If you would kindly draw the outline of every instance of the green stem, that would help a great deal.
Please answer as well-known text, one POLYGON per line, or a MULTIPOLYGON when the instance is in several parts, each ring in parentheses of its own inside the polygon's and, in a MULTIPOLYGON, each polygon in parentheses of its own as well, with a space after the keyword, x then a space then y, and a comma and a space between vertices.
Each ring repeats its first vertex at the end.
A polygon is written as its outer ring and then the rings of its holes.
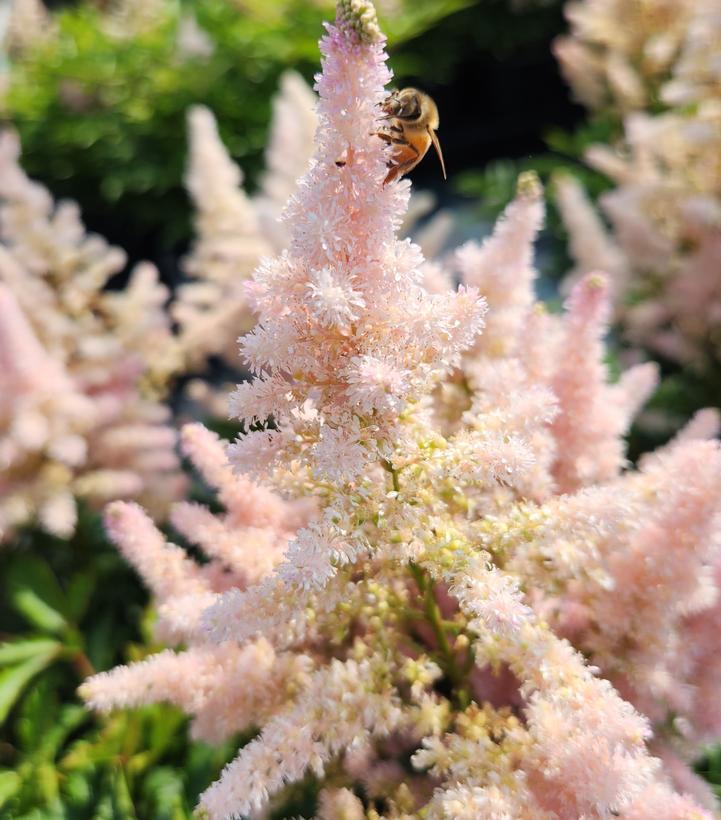
POLYGON ((465 685, 465 673, 458 668, 455 655, 449 643, 442 614, 434 595, 432 582, 426 575, 421 567, 410 561, 409 567, 420 592, 424 599, 424 609, 427 620, 430 624, 439 647, 441 664, 444 672, 453 684, 456 696, 460 707, 464 710, 470 703, 470 696, 465 685))
POLYGON ((398 493, 400 492, 400 485, 399 480, 398 473, 391 463, 390 461, 383 459, 381 463, 384 469, 391 474, 393 487, 394 491, 398 493))

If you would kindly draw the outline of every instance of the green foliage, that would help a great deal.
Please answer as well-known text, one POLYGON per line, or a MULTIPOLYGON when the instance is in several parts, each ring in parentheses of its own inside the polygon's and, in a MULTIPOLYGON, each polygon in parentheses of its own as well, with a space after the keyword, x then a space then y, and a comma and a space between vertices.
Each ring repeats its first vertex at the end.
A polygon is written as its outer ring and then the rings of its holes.
MULTIPOLYGON (((108 16, 89 0, 54 14, 58 33, 20 54, 11 65, 4 112, 20 131, 24 149, 24 166, 28 172, 50 186, 55 194, 77 199, 92 223, 103 228, 107 222, 121 223, 125 235, 144 237, 161 236, 164 247, 187 236, 189 208, 181 185, 186 152, 185 113, 190 105, 201 102, 214 110, 230 153, 242 165, 252 187, 261 168, 273 95, 277 89, 280 72, 294 66, 310 80, 317 66, 322 21, 331 18, 333 3, 309 3, 304 0, 208 0, 185 7, 176 0, 164 1, 158 23, 122 38, 108 28, 108 16), (177 46, 180 21, 191 12, 214 46, 212 55, 182 55, 177 46)), ((407 0, 398 14, 383 22, 392 43, 416 35, 442 17, 467 4, 470 0, 407 0)))
POLYGON ((149 634, 152 618, 135 576, 105 540, 98 516, 83 510, 76 537, 65 543, 36 531, 26 531, 0 557, 4 599, 0 614, 0 816, 18 818, 156 818, 172 820, 189 817, 199 793, 211 783, 235 750, 236 743, 217 748, 187 742, 187 718, 174 708, 159 706, 117 713, 105 719, 94 718, 78 700, 74 691, 86 675, 128 660, 137 660, 156 649, 149 634))
MULTIPOLYGON (((516 160, 503 158, 489 163, 485 168, 466 172, 460 175, 454 183, 458 193, 478 200, 480 212, 486 217, 495 218, 513 198, 517 179, 521 172, 533 170, 537 173, 552 198, 552 181, 555 175, 561 173, 570 173, 580 181, 590 196, 595 199, 613 186, 606 177, 590 168, 583 161, 583 155, 591 145, 612 142, 618 134, 618 125, 613 119, 598 118, 587 123, 572 133, 557 129, 550 129, 545 136, 548 151, 516 160)), ((561 231, 560 223, 553 222, 554 227, 561 231)))
POLYGON ((721 747, 717 746, 708 750, 707 754, 700 760, 696 766, 696 770, 711 786, 718 799, 721 799, 721 747))
MULTIPOLYGON (((514 54, 545 51, 547 41, 563 27, 562 0, 551 0, 534 6, 531 1, 523 8, 514 8, 513 0, 476 0, 452 15, 438 15, 437 24, 423 32, 417 32, 413 40, 392 52, 392 63, 397 74, 427 77, 432 82, 447 82, 462 62, 480 54, 491 55, 496 59, 503 60, 514 54)), ((476 99, 470 94, 468 104, 479 105, 483 102, 476 99)))

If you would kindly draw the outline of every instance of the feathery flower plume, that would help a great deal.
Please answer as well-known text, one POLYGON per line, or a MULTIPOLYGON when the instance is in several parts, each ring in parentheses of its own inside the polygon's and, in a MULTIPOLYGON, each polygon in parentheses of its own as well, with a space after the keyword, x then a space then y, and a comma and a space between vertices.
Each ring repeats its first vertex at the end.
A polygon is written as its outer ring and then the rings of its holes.
POLYGON ((576 0, 565 5, 565 14, 570 24, 571 34, 556 41, 555 50, 565 76, 580 102, 592 109, 614 108, 623 112, 642 109, 648 106, 672 67, 683 42, 684 33, 696 7, 706 0, 648 0, 642 4, 632 0, 576 0))
POLYGON ((572 37, 559 40, 557 52, 568 79, 578 96, 593 110, 622 112, 622 138, 615 144, 589 147, 586 157, 589 164, 609 177, 617 187, 602 196, 599 203, 613 230, 609 235, 592 211, 578 185, 566 180, 559 185, 559 202, 577 264, 576 275, 602 268, 613 276, 617 317, 629 341, 684 364, 706 367, 719 361, 718 329, 721 313, 721 291, 717 274, 721 258, 721 174, 717 160, 721 146, 721 117, 718 104, 721 84, 716 66, 721 20, 716 0, 650 0, 642 6, 632 0, 586 0, 569 4, 567 13, 572 23, 572 37))
POLYGON ((351 479, 360 474, 367 463, 393 445, 399 412, 450 369, 481 327, 484 309, 472 290, 428 296, 420 285, 421 252, 410 243, 398 241, 395 236, 407 203, 409 184, 382 186, 389 148, 375 134, 380 126, 378 104, 385 98, 384 86, 390 79, 371 5, 340 4, 338 23, 323 41, 324 71, 317 77, 319 129, 316 156, 287 209, 292 231, 289 251, 264 263, 255 274, 251 294, 259 325, 241 340, 241 351, 249 368, 260 377, 249 385, 241 385, 233 397, 234 413, 250 422, 272 414, 278 430, 252 433, 235 444, 232 458, 241 470, 254 469, 249 457, 259 441, 269 439, 277 446, 273 457, 299 458, 320 474, 332 473, 351 479))
MULTIPOLYGON (((189 154, 186 185, 196 210, 195 227, 196 239, 183 267, 191 281, 178 287, 170 312, 179 329, 174 341, 178 351, 175 358, 179 367, 195 369, 210 355, 221 355, 231 364, 238 364, 237 341, 239 334, 252 328, 257 320, 247 293, 247 281, 264 256, 279 252, 288 244, 290 236, 288 219, 283 218, 284 207, 308 168, 315 149, 314 136, 318 121, 316 110, 317 98, 299 74, 288 70, 280 78, 280 89, 274 100, 270 135, 266 158, 267 169, 258 196, 249 198, 242 189, 242 172, 232 160, 219 137, 217 125, 211 112, 203 106, 194 106, 188 113, 189 154)), ((442 247, 450 231, 449 216, 442 212, 431 219, 420 234, 421 245, 433 250, 442 247)), ((433 208, 434 200, 430 194, 413 196, 412 206, 403 223, 404 232, 409 232, 417 220, 433 208)), ((328 270, 318 273, 328 287, 328 270)), ((322 289, 319 282, 315 294, 322 289)))
POLYGON ((136 497, 158 514, 185 488, 174 449, 175 433, 168 425, 168 410, 140 392, 152 369, 144 351, 163 348, 170 337, 163 306, 167 295, 151 265, 137 266, 125 291, 104 291, 107 280, 124 267, 125 255, 96 236, 86 234, 73 202, 54 203, 46 190, 28 179, 19 166, 19 142, 12 132, 0 134, 0 338, 0 408, 0 457, 2 496, 0 503, 0 537, 7 537, 19 526, 35 519, 50 532, 66 538, 75 530, 75 496, 99 503, 118 497, 136 497))
POLYGON ((655 374, 645 366, 608 385, 601 342, 609 296, 606 281, 598 275, 579 281, 563 317, 548 316, 533 299, 532 242, 543 215, 538 181, 528 177, 490 240, 456 257, 469 286, 431 293, 422 288, 421 253, 396 237, 409 189, 406 180, 383 186, 388 150, 376 135, 378 110, 389 77, 373 7, 361 0, 340 0, 336 21, 324 36, 316 156, 288 207, 291 242, 287 252, 260 265, 249 290, 261 321, 241 342, 257 379, 235 391, 234 406, 250 430, 230 448, 232 472, 215 437, 194 426, 184 436, 185 450, 227 507, 220 516, 182 504, 173 514, 174 524, 210 558, 202 567, 164 539, 137 508, 118 503, 107 511, 112 536, 155 592, 163 635, 187 649, 89 679, 81 692, 99 710, 166 698, 194 715, 194 727, 244 726, 252 709, 259 732, 201 798, 199 814, 218 820, 283 810, 287 787, 311 773, 320 784, 319 816, 468 818, 531 817, 546 820, 627 815, 652 820, 660 803, 687 817, 712 817, 685 792, 699 793, 687 763, 716 729, 682 698, 688 686, 711 687, 719 666, 704 662, 718 646, 716 580, 706 568, 717 561, 719 445, 696 439, 713 431, 708 415, 637 471, 625 466, 620 436, 655 374), (678 713, 689 723, 682 745, 664 729, 678 713), (670 657, 676 659, 674 700, 661 685, 670 657), (486 306, 478 291, 489 300, 489 344, 478 341, 486 306), (654 730, 661 742, 656 759, 647 746, 654 730), (656 631, 649 643, 644 617, 656 631))
POLYGON ((298 180, 305 174, 315 149, 314 137, 317 126, 316 96, 301 76, 293 71, 287 70, 280 77, 279 90, 273 100, 273 110, 268 144, 265 153, 266 170, 261 179, 259 193, 253 200, 264 235, 270 237, 275 250, 279 251, 286 247, 290 238, 288 223, 281 218, 284 207, 296 190, 298 180))
POLYGON ((189 255, 184 261, 184 270, 193 280, 180 286, 171 308, 172 315, 178 326, 176 344, 180 346, 182 358, 189 367, 197 367, 210 355, 223 355, 228 361, 237 362, 237 339, 239 332, 250 329, 254 323, 245 294, 245 282, 257 265, 261 257, 270 253, 271 247, 263 235, 254 206, 241 187, 242 173, 230 157, 220 139, 213 114, 204 106, 195 106, 188 112, 189 153, 186 186, 196 209, 195 225, 196 239, 189 255))
POLYGON ((42 0, 12 0, 3 39, 3 44, 9 54, 15 58, 22 57, 22 52, 41 44, 55 34, 55 26, 50 15, 42 0))

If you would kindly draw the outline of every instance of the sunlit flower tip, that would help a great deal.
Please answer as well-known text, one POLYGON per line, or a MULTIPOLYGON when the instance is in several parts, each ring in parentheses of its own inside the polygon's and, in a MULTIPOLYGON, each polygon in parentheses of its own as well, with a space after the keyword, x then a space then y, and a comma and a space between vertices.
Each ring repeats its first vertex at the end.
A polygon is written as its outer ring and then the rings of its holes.
POLYGON ((362 42, 377 42, 383 39, 378 23, 375 9, 373 3, 368 0, 339 0, 337 7, 337 22, 342 26, 346 26, 353 30, 362 42))
POLYGON ((538 175, 535 171, 527 171, 520 174, 517 181, 516 191, 518 196, 524 198, 532 200, 540 200, 543 196, 543 186, 538 175))

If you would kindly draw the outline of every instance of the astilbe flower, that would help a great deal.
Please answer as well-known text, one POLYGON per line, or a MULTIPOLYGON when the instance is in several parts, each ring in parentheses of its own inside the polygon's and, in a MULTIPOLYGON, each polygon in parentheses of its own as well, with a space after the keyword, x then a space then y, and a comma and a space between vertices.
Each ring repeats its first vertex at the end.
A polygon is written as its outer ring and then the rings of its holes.
MULTIPOLYGON (((195 207, 195 241, 183 269, 191 280, 178 288, 170 311, 179 328, 176 337, 178 367, 196 369, 210 355, 221 355, 232 364, 238 364, 237 341, 239 334, 252 328, 256 320, 246 289, 246 283, 262 258, 285 247, 290 239, 290 221, 283 218, 284 208, 310 164, 315 146, 313 139, 317 125, 316 97, 299 74, 287 70, 281 75, 279 91, 274 100, 268 147, 265 153, 266 169, 257 195, 249 197, 242 188, 242 172, 229 155, 219 136, 216 122, 211 112, 203 106, 194 106, 188 114, 189 153, 186 186, 195 207)), ((448 214, 440 211, 418 233, 417 242, 431 254, 441 248, 449 234, 451 226, 448 214)), ((406 234, 435 206, 432 194, 413 195, 411 207, 403 220, 403 230, 406 234)), ((201 384, 193 383, 193 392, 203 396, 209 393, 201 384)), ((329 270, 318 273, 328 287, 329 270)))
POLYGON ((172 515, 173 524, 211 558, 202 566, 164 539, 138 507, 115 503, 107 512, 110 534, 156 595, 161 635, 188 648, 88 679, 81 693, 98 710, 168 699, 193 714, 195 734, 206 737, 205 726, 260 730, 201 798, 200 812, 215 819, 258 815, 282 805, 284 787, 312 773, 320 782, 319 817, 532 818, 704 818, 712 815, 681 791, 702 792, 685 763, 716 730, 683 695, 695 682, 709 692, 717 666, 706 662, 717 648, 715 580, 707 568, 716 561, 719 449, 696 438, 711 432, 716 420, 708 413, 638 471, 626 467, 620 439, 656 375, 644 365, 610 385, 602 360, 609 283, 598 273, 578 282, 561 317, 548 316, 533 298, 532 242, 543 216, 540 186, 534 177, 521 179, 518 196, 484 246, 466 245, 456 262, 466 283, 457 290, 423 291, 420 251, 395 237, 410 187, 406 180, 383 186, 388 148, 375 135, 388 72, 373 7, 359 0, 339 0, 336 22, 324 37, 316 156, 289 207, 291 242, 287 251, 259 266, 250 289, 261 320, 241 345, 258 378, 236 391, 235 408, 250 430, 229 449, 232 474, 216 439, 196 426, 185 432, 186 450, 225 504, 222 516, 182 504, 172 515), (669 730, 674 715, 684 720, 683 744, 669 730), (646 747, 654 730, 662 763, 646 747), (488 299, 488 333, 481 334, 486 306, 478 291, 488 299), (258 530, 267 543, 259 560, 258 530))
MULTIPOLYGON (((721 264, 721 174, 717 157, 721 148, 721 116, 718 103, 721 86, 717 66, 721 16, 715 0, 687 3, 675 1, 659 11, 652 2, 638 22, 635 15, 640 8, 636 3, 613 4, 588 2, 569 6, 574 17, 596 16, 594 23, 576 29, 574 39, 560 48, 593 48, 595 37, 606 37, 607 54, 622 60, 627 37, 632 37, 640 54, 656 55, 660 47, 666 57, 656 76, 637 79, 643 93, 635 104, 627 106, 620 145, 593 145, 585 155, 589 164, 610 178, 616 188, 600 197, 601 208, 613 227, 610 237, 575 181, 566 178, 558 185, 559 200, 579 272, 607 265, 615 280, 618 318, 629 340, 677 361, 703 366, 719 359, 719 329, 721 309, 718 269, 721 264), (679 17, 673 27, 655 29, 669 14, 679 17), (657 113, 659 101, 664 110, 657 113)), ((573 88, 589 80, 588 71, 569 76, 573 88)), ((592 109, 605 108, 603 101, 585 100, 592 109)))
POLYGON ((18 165, 19 145, 13 132, 0 135, 0 428, 0 537, 7 537, 18 526, 36 518, 49 532, 66 537, 75 530, 75 496, 99 503, 118 497, 136 497, 158 514, 185 488, 174 449, 175 437, 166 408, 142 392, 142 383, 151 372, 143 351, 146 345, 162 349, 170 334, 162 307, 167 295, 151 265, 138 265, 124 291, 104 290, 107 280, 125 266, 124 253, 107 245, 100 237, 86 234, 73 202, 54 203, 46 190, 28 179, 18 165))
POLYGON ((306 172, 315 148, 314 137, 317 126, 316 97, 311 88, 297 72, 287 70, 280 76, 278 93, 274 96, 268 143, 265 153, 265 170, 261 178, 259 192, 253 199, 265 235, 270 237, 276 250, 281 251, 289 242, 289 225, 281 219, 283 210, 289 198, 296 192, 297 182, 306 172))
POLYGON ((3 45, 7 52, 15 58, 21 57, 23 52, 31 48, 41 45, 55 34, 56 28, 47 9, 42 0, 12 0, 9 10, 9 14, 4 32, 3 45))
POLYGON ((222 355, 230 361, 237 362, 237 338, 240 332, 250 329, 254 324, 244 292, 245 282, 257 265, 261 257, 271 252, 271 245, 264 237, 255 208, 241 187, 242 173, 231 159, 219 137, 216 121, 209 109, 196 105, 188 113, 189 158, 186 176, 186 187, 195 206, 195 242, 184 264, 184 271, 193 280, 180 286, 171 309, 178 326, 177 341, 187 366, 197 367, 211 354, 222 355))
MULTIPOLYGON (((261 179, 259 193, 252 198, 262 225, 263 234, 271 239, 276 250, 282 250, 290 241, 290 224, 282 217, 288 199, 295 193, 298 179, 305 174, 315 150, 314 136, 318 123, 316 112, 317 98, 300 75, 290 69, 281 74, 279 91, 274 99, 268 146, 265 152, 266 170, 261 179)), ((429 191, 412 193, 408 208, 403 218, 401 233, 412 236, 428 258, 440 252, 452 229, 451 216, 444 211, 437 212, 420 230, 416 228, 418 222, 435 208, 435 198, 429 191)))
POLYGON ((666 78, 682 46, 685 29, 697 6, 706 0, 646 0, 640 4, 637 0, 575 0, 566 4, 565 13, 571 28, 571 34, 557 39, 554 48, 564 74, 580 102, 593 110, 611 108, 625 112, 646 108, 652 101, 661 84, 666 78))
POLYGON ((84 685, 82 692, 99 709, 163 700, 176 704, 193 716, 192 736, 215 743, 255 724, 261 715, 271 715, 306 682, 313 668, 313 658, 302 653, 276 652, 272 644, 262 637, 243 646, 232 640, 215 647, 198 637, 197 618, 218 593, 259 583, 282 558, 289 537, 313 512, 308 502, 288 502, 247 480, 234 475, 226 462, 223 448, 217 437, 199 425, 188 425, 183 429, 182 450, 221 499, 227 512, 215 517, 205 507, 187 502, 175 504, 170 517, 175 529, 204 552, 208 560, 202 566, 189 558, 183 549, 167 542, 146 514, 136 503, 114 502, 106 510, 107 530, 127 560, 138 570, 155 597, 158 609, 157 636, 174 645, 187 644, 181 652, 165 651, 142 662, 99 675, 84 685), (282 680, 281 685, 268 687, 271 678, 282 680))

